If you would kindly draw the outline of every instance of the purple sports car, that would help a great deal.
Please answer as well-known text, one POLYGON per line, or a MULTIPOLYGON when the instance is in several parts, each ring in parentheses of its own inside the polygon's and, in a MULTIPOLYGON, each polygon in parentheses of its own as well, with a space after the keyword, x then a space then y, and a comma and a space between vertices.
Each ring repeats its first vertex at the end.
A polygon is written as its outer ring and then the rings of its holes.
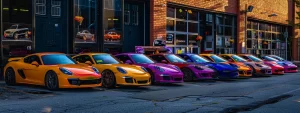
POLYGON ((126 64, 132 64, 142 66, 147 69, 148 72, 150 73, 151 77, 152 84, 157 83, 179 83, 183 82, 183 74, 180 69, 176 66, 175 65, 171 65, 160 63, 156 63, 148 57, 143 54, 135 53, 123 53, 115 56, 117 58, 126 64))

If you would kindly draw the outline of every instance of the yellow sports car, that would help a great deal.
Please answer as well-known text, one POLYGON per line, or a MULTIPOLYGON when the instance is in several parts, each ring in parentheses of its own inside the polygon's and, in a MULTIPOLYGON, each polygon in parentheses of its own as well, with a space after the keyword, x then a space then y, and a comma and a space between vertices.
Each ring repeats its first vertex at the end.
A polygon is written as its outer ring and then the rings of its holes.
POLYGON ((238 69, 239 76, 242 77, 250 77, 252 76, 252 72, 251 68, 246 65, 242 63, 229 61, 224 59, 224 58, 221 57, 214 54, 200 54, 200 56, 204 57, 213 62, 220 63, 230 64, 233 68, 234 67, 238 69))
POLYGON ((73 57, 76 61, 80 63, 84 63, 95 67, 101 71, 102 75, 102 86, 108 88, 113 88, 117 86, 118 85, 141 86, 150 85, 151 83, 151 77, 147 70, 143 67, 134 65, 129 65, 120 63, 117 59, 112 56, 112 55, 104 53, 84 53, 86 54, 81 54, 73 57))
POLYGON ((60 88, 89 88, 101 86, 101 75, 99 71, 95 67, 77 64, 74 60, 65 54, 59 53, 38 53, 32 54, 24 57, 16 58, 9 58, 8 63, 4 68, 4 76, 6 84, 10 85, 14 85, 19 83, 28 84, 39 85, 44 86, 50 90, 56 90, 60 88))

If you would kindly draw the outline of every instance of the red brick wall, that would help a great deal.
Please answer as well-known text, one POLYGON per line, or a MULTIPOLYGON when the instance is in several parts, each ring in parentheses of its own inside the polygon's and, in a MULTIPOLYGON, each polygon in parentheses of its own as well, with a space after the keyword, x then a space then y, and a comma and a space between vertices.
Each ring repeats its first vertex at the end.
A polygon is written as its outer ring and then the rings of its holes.
POLYGON ((232 13, 236 14, 237 12, 237 4, 236 0, 151 0, 150 19, 150 44, 152 44, 153 40, 159 36, 163 36, 165 39, 166 33, 166 13, 167 3, 170 2, 195 7, 208 9, 213 11, 217 11, 224 12, 232 13))
MULTIPOLYGON (((150 18, 150 42, 152 46, 153 39, 159 36, 163 36, 165 39, 166 31, 166 16, 167 4, 168 2, 190 6, 209 10, 229 13, 236 14, 238 23, 237 25, 238 33, 238 49, 237 53, 241 53, 242 43, 244 39, 244 32, 245 28, 244 23, 244 15, 239 12, 245 9, 245 4, 254 6, 253 12, 248 13, 248 17, 257 19, 284 24, 288 24, 287 20, 293 20, 294 16, 293 17, 294 12, 291 9, 291 5, 293 5, 292 0, 151 0, 150 18), (267 16, 274 13, 278 15, 274 17, 269 17, 267 16)), ((293 46, 294 51, 293 52, 297 55, 293 55, 294 59, 299 55, 296 52, 297 48, 297 44, 294 43, 293 46)), ((296 31, 293 34, 294 37, 300 37, 300 32, 296 31)))

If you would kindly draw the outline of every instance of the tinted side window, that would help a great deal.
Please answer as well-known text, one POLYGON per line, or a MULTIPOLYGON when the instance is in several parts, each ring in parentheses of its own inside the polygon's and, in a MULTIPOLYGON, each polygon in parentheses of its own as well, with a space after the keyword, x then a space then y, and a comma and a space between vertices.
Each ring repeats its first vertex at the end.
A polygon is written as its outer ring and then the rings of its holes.
POLYGON ((94 63, 92 59, 89 55, 83 55, 73 58, 80 63, 85 63, 86 61, 90 61, 93 65, 94 63))
POLYGON ((39 63, 38 64, 42 65, 41 61, 39 57, 35 55, 31 56, 24 58, 24 62, 30 64, 35 61, 39 63))
POLYGON ((126 55, 120 55, 115 57, 117 58, 121 61, 125 63, 128 59, 129 60, 132 62, 132 60, 126 55))
POLYGON ((191 58, 186 55, 181 55, 180 58, 181 56, 184 60, 189 61, 193 61, 190 59, 191 58))
POLYGON ((220 56, 223 58, 227 60, 233 60, 231 57, 227 56, 220 56))
POLYGON ((248 60, 250 59, 246 56, 240 56, 243 58, 247 60, 248 60))
POLYGON ((206 56, 201 56, 211 61, 212 62, 214 62, 210 57, 206 56))
POLYGON ((154 55, 149 57, 151 57, 151 58, 157 62, 162 62, 162 60, 168 61, 167 60, 164 56, 160 55, 154 55))

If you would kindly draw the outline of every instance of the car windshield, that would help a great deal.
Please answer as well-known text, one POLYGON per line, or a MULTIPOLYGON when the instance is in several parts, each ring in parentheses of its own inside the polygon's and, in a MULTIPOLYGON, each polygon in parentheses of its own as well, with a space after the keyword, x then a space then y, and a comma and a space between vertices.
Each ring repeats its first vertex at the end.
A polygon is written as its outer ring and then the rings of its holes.
POLYGON ((211 57, 216 63, 227 62, 228 62, 228 61, 216 55, 212 55, 211 57))
POLYGON ((248 56, 248 58, 249 58, 253 61, 257 62, 261 62, 263 61, 259 58, 252 55, 248 56))
POLYGON ((166 57, 169 61, 173 63, 177 63, 180 62, 181 63, 186 62, 186 61, 179 57, 173 54, 168 54, 170 55, 166 55, 166 57))
POLYGON ((276 59, 268 56, 266 56, 263 58, 269 61, 280 61, 276 59))
POLYGON ((14 25, 9 28, 11 29, 17 29, 17 25, 14 25))
POLYGON ((95 60, 96 64, 119 64, 119 61, 114 58, 114 57, 109 54, 101 54, 97 55, 93 55, 93 59, 95 60))
POLYGON ((143 54, 135 54, 131 55, 131 57, 134 61, 135 62, 138 64, 142 64, 155 63, 153 60, 143 54))
POLYGON ((274 55, 275 56, 271 55, 273 56, 269 56, 280 61, 284 61, 286 60, 281 57, 277 56, 274 55))
POLYGON ((206 59, 198 55, 192 55, 190 56, 192 60, 198 63, 202 63, 211 62, 206 59))
POLYGON ((76 62, 70 57, 64 54, 52 54, 50 55, 44 55, 41 57, 44 64, 45 65, 57 65, 72 64, 76 64, 76 62))
POLYGON ((246 62, 247 60, 243 58, 236 55, 232 55, 232 57, 235 61, 240 62, 246 62))

